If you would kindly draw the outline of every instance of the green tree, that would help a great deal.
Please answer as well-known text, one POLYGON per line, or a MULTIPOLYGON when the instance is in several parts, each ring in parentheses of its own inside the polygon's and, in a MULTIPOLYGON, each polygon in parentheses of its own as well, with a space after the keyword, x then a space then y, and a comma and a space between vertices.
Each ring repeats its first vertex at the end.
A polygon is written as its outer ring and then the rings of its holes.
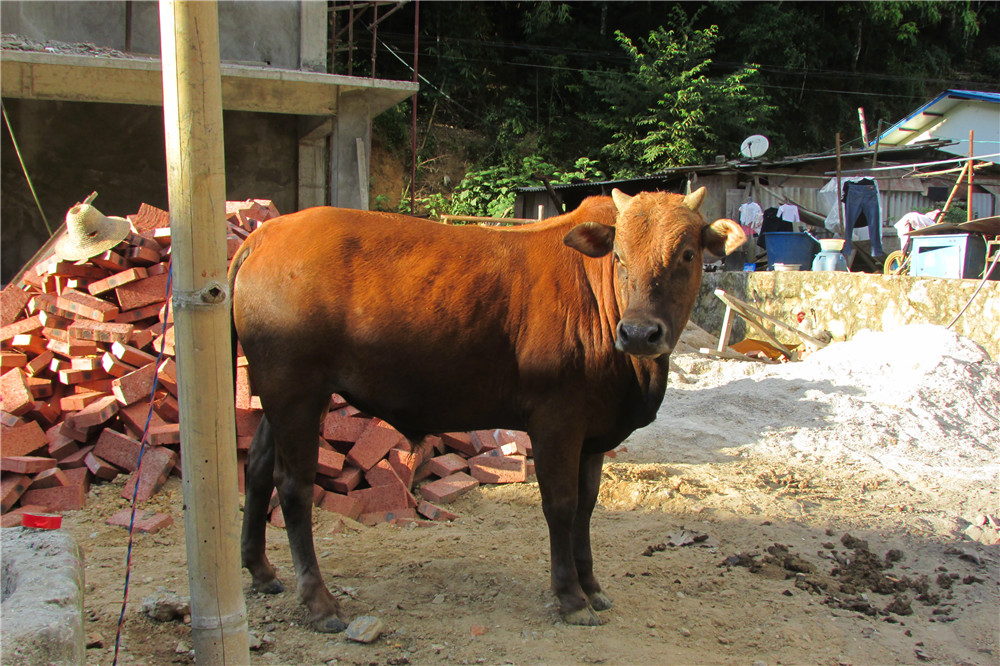
POLYGON ((719 39, 717 26, 696 29, 684 19, 676 29, 656 28, 637 44, 619 31, 616 38, 632 60, 632 71, 627 75, 615 72, 588 75, 589 81, 603 101, 609 113, 592 114, 593 121, 611 135, 603 151, 612 160, 617 175, 629 175, 683 165, 706 162, 750 133, 763 131, 774 108, 753 85, 758 73, 755 65, 745 65, 723 76, 709 76, 714 48, 719 39))

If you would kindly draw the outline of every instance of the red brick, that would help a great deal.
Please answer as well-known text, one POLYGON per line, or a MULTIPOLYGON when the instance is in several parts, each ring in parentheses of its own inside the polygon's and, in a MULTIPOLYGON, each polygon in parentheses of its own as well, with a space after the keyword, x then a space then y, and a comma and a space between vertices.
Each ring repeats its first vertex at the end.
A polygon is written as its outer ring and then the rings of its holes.
POLYGON ((119 418, 130 435, 135 438, 141 438, 143 432, 146 426, 147 418, 149 421, 149 427, 156 427, 168 424, 155 410, 150 417, 150 404, 148 400, 144 400, 120 409, 119 414, 119 418))
POLYGON ((150 397, 156 372, 156 363, 151 363, 135 371, 114 380, 113 385, 113 393, 120 403, 127 406, 136 403, 144 398, 150 397))
POLYGON ((106 393, 99 391, 93 391, 83 390, 85 391, 62 396, 59 401, 59 407, 64 411, 79 411, 84 409, 89 405, 105 397, 106 393))
POLYGON ((136 213, 126 217, 137 232, 141 234, 152 231, 159 228, 169 228, 170 224, 170 218, 168 212, 159 208, 143 202, 136 213))
POLYGON ((141 446, 140 441, 107 427, 101 434, 96 443, 93 453, 98 457, 128 471, 135 472, 138 463, 141 446))
POLYGON ((129 323, 99 322, 84 320, 78 320, 69 326, 68 331, 71 340, 99 342, 108 344, 116 342, 126 343, 130 340, 134 326, 129 323))
POLYGON ((170 394, 164 393, 156 398, 154 402, 154 409, 157 415, 169 423, 175 423, 179 422, 179 406, 176 398, 170 394))
POLYGON ((120 526, 127 529, 131 524, 133 531, 153 534, 173 524, 173 518, 168 514, 137 508, 135 510, 135 515, 133 520, 131 507, 117 512, 107 519, 106 524, 113 526, 120 526))
MULTIPOLYGON (((27 416, 34 420, 44 427, 48 427, 59 422, 62 418, 63 413, 59 405, 59 398, 54 398, 48 402, 42 401, 36 401, 33 409, 27 416)), ((61 394, 62 387, 56 386, 54 387, 56 394, 61 394)))
POLYGON ((58 486, 70 485, 70 481, 63 470, 57 467, 52 467, 42 471, 33 477, 28 488, 33 489, 47 488, 58 486))
POLYGON ((352 519, 357 520, 361 514, 363 509, 362 503, 356 498, 333 492, 326 492, 318 505, 322 509, 342 515, 352 519))
POLYGON ((86 428, 98 425, 106 422, 119 412, 119 404, 114 396, 109 395, 95 401, 84 408, 67 417, 75 428, 86 428))
POLYGON ((235 393, 237 409, 251 409, 252 390, 250 386, 249 373, 247 366, 241 365, 236 368, 235 393))
POLYGON ((416 504, 409 492, 400 484, 395 484, 350 491, 347 496, 356 499, 363 505, 363 513, 391 511, 398 509, 410 508, 416 504))
POLYGON ((527 476, 526 458, 519 456, 494 456, 486 454, 481 454, 468 460, 471 475, 482 483, 513 483, 526 481, 527 476))
POLYGON ((378 463, 365 473, 365 479, 370 486, 375 487, 387 486, 388 485, 405 487, 404 483, 387 460, 380 460, 378 463))
POLYGON ((50 350, 55 354, 64 358, 69 358, 99 354, 101 351, 97 344, 90 342, 72 341, 66 340, 50 339, 46 346, 50 350))
POLYGON ((272 526, 284 529, 286 524, 280 505, 273 508, 270 513, 269 522, 272 526))
POLYGON ((90 258, 89 262, 97 266, 114 271, 119 271, 127 269, 130 265, 128 261, 121 255, 111 250, 109 250, 101 254, 90 258))
POLYGON ((45 378, 27 376, 26 379, 30 391, 36 402, 44 398, 51 397, 53 393, 52 380, 45 378))
POLYGON ((113 304, 100 298, 76 290, 68 289, 57 297, 56 303, 57 307, 85 318, 100 322, 110 322, 119 312, 119 308, 113 304))
POLYGON ((115 321, 121 323, 130 323, 137 324, 144 320, 151 319, 157 316, 162 306, 159 301, 142 307, 120 312, 115 321))
POLYGON ((29 421, 19 425, 2 429, 2 456, 19 456, 30 455, 40 450, 49 443, 45 433, 39 424, 33 421, 29 421))
POLYGON ((60 383, 67 385, 75 385, 107 378, 109 376, 102 369, 94 371, 67 369, 60 369, 57 374, 60 383))
POLYGON ((131 475, 122 492, 122 498, 131 499, 135 491, 136 501, 145 501, 152 497, 164 484, 172 471, 177 461, 177 454, 172 450, 161 447, 147 447, 143 455, 142 463, 140 471, 131 475))
POLYGON ((103 279, 90 283, 87 287, 88 292, 92 295, 97 296, 112 290, 118 287, 147 277, 147 270, 143 267, 137 267, 121 271, 103 279))
POLYGON ((149 428, 147 434, 147 444, 155 446, 161 446, 171 444, 178 444, 181 440, 179 423, 170 423, 149 428))
POLYGON ((408 519, 416 519, 416 513, 414 509, 410 508, 400 508, 395 510, 366 512, 361 514, 358 521, 368 526, 373 526, 380 523, 391 522, 395 520, 408 519))
POLYGON ((344 470, 336 477, 330 480, 323 486, 328 490, 344 493, 347 493, 357 487, 363 477, 363 471, 356 467, 350 466, 345 466, 344 470))
POLYGON ((458 518, 457 514, 452 513, 425 500, 421 500, 418 504, 416 509, 419 514, 431 520, 438 521, 452 521, 458 518))
POLYGON ((68 455, 59 460, 59 467, 66 471, 82 468, 86 469, 85 459, 87 454, 91 452, 95 448, 93 444, 81 448, 75 452, 68 455))
POLYGON ((245 436, 253 436, 255 433, 263 417, 263 411, 238 408, 236 410, 236 430, 238 435, 245 436))
POLYGON ((32 490, 28 490, 23 494, 21 499, 23 503, 37 504, 46 507, 51 511, 65 511, 83 508, 86 502, 86 488, 82 485, 75 484, 71 485, 32 490))
POLYGON ((35 266, 35 272, 39 275, 54 275, 62 277, 77 278, 82 278, 88 280, 99 280, 108 276, 108 271, 99 267, 89 264, 82 264, 70 261, 60 260, 53 257, 49 260, 41 262, 35 266))
POLYGON ((86 468, 96 477, 101 479, 110 481, 117 477, 119 473, 118 469, 114 466, 97 456, 92 451, 85 456, 84 461, 86 468))
POLYGON ((421 493, 424 499, 436 503, 449 503, 465 493, 480 485, 479 481, 464 472, 457 472, 448 476, 427 484, 421 488, 421 493))
POLYGON ((14 322, 22 315, 31 295, 13 283, 10 283, 0 291, 0 326, 6 326, 14 322))
POLYGON ((353 464, 364 470, 370 469, 381 459, 402 439, 402 435, 393 429, 381 425, 377 419, 373 419, 366 428, 347 454, 347 459, 353 464))
POLYGON ((497 441, 501 446, 512 443, 516 445, 518 454, 530 457, 532 454, 532 446, 530 438, 526 432, 512 430, 500 429, 495 432, 497 441))
POLYGON ((116 288, 115 292, 122 310, 129 310, 139 308, 154 303, 166 300, 169 296, 166 290, 167 284, 167 274, 162 274, 136 281, 116 288))
POLYGON ((19 368, 23 368, 27 365, 28 357, 26 353, 14 350, 4 350, 0 352, 0 371, 5 372, 12 369, 19 368))
POLYGON ((30 317, 10 323, 0 327, 0 341, 7 342, 17 335, 39 333, 44 326, 37 314, 30 317))
POLYGON ((49 438, 48 453, 51 457, 61 461, 68 456, 73 454, 79 451, 78 443, 73 439, 61 434, 57 433, 49 438))
POLYGON ((101 359, 101 367, 110 377, 120 377, 136 370, 138 368, 125 363, 118 359, 110 352, 105 352, 101 359))
POLYGON ((27 333, 14 336, 10 342, 10 346, 20 351, 34 355, 45 353, 47 349, 45 345, 47 341, 44 337, 36 333, 27 333))
POLYGON ((23 494, 26 490, 31 480, 29 476, 23 474, 3 473, 0 477, 0 512, 5 513, 10 510, 23 494))
POLYGON ((160 246, 157 242, 157 249, 141 246, 134 246, 128 249, 125 254, 126 258, 133 264, 141 266, 147 266, 157 264, 161 258, 160 246))
POLYGON ((15 368, 0 376, 0 395, 2 395, 4 410, 16 416, 27 414, 33 407, 34 400, 29 387, 26 376, 22 370, 15 368))
POLYGON ((347 444, 352 444, 358 441, 360 437, 368 425, 365 419, 362 419, 341 415, 334 412, 330 412, 324 421, 323 430, 323 438, 333 442, 339 442, 347 444))
POLYGON ((158 352, 166 356, 175 356, 174 346, 175 334, 173 325, 168 325, 164 331, 159 326, 155 327, 154 333, 155 335, 152 341, 152 348, 158 352))
POLYGON ((39 374, 48 368, 49 364, 53 359, 54 355, 52 351, 46 350, 36 356, 27 363, 24 369, 29 376, 34 376, 39 374))
POLYGON ((177 397, 176 365, 173 359, 167 357, 159 366, 157 370, 158 385, 162 387, 175 397, 177 397))
POLYGON ((85 492, 89 492, 91 478, 91 474, 85 466, 71 469, 63 469, 65 475, 69 482, 69 485, 80 485, 84 487, 85 492))
POLYGON ((397 449, 391 449, 387 456, 387 461, 405 486, 408 489, 412 488, 416 469, 423 460, 423 456, 418 452, 408 452, 397 449))
POLYGON ((0 409, 0 423, 5 427, 11 427, 23 424, 25 420, 20 417, 11 414, 0 409))
POLYGON ((472 442, 475 446, 478 442, 478 453, 482 453, 486 451, 498 448, 500 446, 496 439, 493 431, 487 430, 479 430, 470 433, 472 442))
POLYGON ((56 466, 56 460, 47 457, 35 456, 4 456, 0 461, 0 472, 9 472, 19 474, 24 474, 33 475, 56 466))
POLYGON ((442 456, 437 456, 430 459, 427 463, 430 472, 440 477, 445 477, 457 472, 469 469, 466 460, 456 453, 449 453, 442 456))
POLYGON ((137 368, 153 363, 157 360, 155 355, 150 354, 128 344, 120 343, 116 342, 111 344, 111 352, 113 356, 121 361, 137 368))
POLYGON ((473 442, 470 433, 446 433, 441 435, 443 443, 448 447, 467 457, 476 456, 479 452, 478 442, 473 442))
POLYGON ((327 492, 325 489, 318 485, 314 483, 313 494, 313 506, 319 506, 325 496, 326 496, 327 492))
POLYGON ((320 448, 318 452, 318 473, 331 477, 337 477, 343 470, 345 459, 344 455, 335 451, 328 450, 320 448))

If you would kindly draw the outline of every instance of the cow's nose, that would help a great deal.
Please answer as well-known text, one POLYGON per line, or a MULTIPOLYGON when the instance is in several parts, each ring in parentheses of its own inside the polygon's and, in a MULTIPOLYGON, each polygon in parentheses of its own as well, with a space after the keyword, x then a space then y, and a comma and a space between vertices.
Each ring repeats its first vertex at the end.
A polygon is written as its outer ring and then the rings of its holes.
POLYGON ((619 350, 637 356, 656 356, 671 351, 666 339, 666 330, 662 322, 655 320, 621 320, 617 326, 616 346, 619 350))

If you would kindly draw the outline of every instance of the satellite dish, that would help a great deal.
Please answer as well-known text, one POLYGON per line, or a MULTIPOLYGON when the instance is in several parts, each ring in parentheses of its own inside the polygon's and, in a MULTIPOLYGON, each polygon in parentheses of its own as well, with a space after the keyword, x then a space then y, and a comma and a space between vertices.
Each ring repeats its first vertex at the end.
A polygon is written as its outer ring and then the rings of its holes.
POLYGON ((749 159, 755 159, 760 157, 769 149, 769 141, 764 135, 753 135, 744 140, 741 146, 740 150, 743 156, 749 159))

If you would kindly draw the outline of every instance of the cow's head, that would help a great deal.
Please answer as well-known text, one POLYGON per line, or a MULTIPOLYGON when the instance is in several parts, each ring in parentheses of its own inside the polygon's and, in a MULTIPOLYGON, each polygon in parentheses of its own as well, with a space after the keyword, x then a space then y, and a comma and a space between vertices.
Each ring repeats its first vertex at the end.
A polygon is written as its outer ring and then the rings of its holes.
POLYGON ((687 195, 644 192, 632 197, 614 189, 612 195, 618 214, 615 226, 591 222, 576 225, 563 239, 566 244, 588 256, 595 258, 613 254, 615 290, 621 314, 616 333, 616 349, 635 356, 654 357, 669 354, 678 340, 697 298, 702 276, 703 252, 707 250, 718 257, 728 254, 744 243, 746 238, 740 226, 731 220, 721 219, 707 225, 698 210, 707 191, 703 187, 687 195))

